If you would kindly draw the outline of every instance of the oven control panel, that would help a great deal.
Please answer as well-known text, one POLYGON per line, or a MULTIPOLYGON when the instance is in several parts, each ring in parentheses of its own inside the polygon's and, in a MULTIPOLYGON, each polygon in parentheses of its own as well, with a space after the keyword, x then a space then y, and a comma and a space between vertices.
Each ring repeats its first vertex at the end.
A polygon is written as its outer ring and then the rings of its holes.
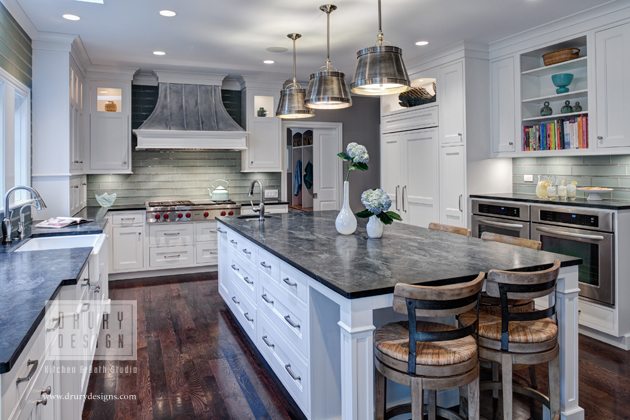
POLYGON ((554 211, 540 210, 540 221, 567 224, 595 228, 599 228, 599 218, 597 215, 593 215, 574 213, 556 212, 554 211))
POLYGON ((496 205, 494 204, 484 204, 480 203, 478 209, 479 213, 482 214, 494 215, 511 217, 516 218, 520 218, 520 208, 516 207, 496 205))

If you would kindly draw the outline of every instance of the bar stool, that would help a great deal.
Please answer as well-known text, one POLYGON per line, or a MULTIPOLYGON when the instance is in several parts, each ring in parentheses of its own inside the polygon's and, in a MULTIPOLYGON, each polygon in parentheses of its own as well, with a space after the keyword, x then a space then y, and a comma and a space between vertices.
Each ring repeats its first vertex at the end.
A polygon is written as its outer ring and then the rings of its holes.
MULTIPOLYGON (((486 273, 480 273, 476 278, 468 282, 445 286, 417 286, 399 283, 395 286, 393 308, 395 312, 407 314, 408 322, 391 323, 376 329, 374 339, 375 389, 375 404, 376 418, 380 420, 410 411, 409 404, 386 409, 386 378, 411 387, 411 411, 413 420, 423 419, 423 391, 465 387, 468 395, 468 411, 473 419, 479 419, 479 366, 476 336, 478 304, 486 273), (434 318, 457 317, 469 311, 472 315, 459 327, 441 323, 416 320, 417 316, 434 318)), ((436 413, 444 414, 447 410, 435 407, 435 393, 430 392, 429 419, 435 419, 436 413)), ((454 413, 448 411, 449 417, 459 417, 454 413)))
POLYGON ((502 390, 503 398, 503 416, 505 420, 512 419, 512 391, 531 397, 549 406, 552 420, 560 417, 560 394, 558 328, 556 320, 552 318, 555 314, 555 290, 561 261, 556 260, 551 268, 534 272, 514 272, 491 270, 488 274, 486 285, 486 293, 492 297, 499 298, 501 303, 501 314, 497 315, 483 310, 476 312, 470 311, 460 316, 460 321, 464 326, 478 318, 479 323, 478 336, 480 360, 501 364, 502 377, 500 383, 492 382, 488 388, 484 382, 482 389, 502 390), (533 389, 513 385, 513 365, 533 365, 548 363, 549 387, 549 397, 533 389), (528 310, 516 311, 508 303, 508 299, 532 299, 554 295, 553 304, 544 310, 528 310))
POLYGON ((443 224, 433 222, 429 224, 428 229, 431 230, 440 231, 457 234, 464 236, 471 236, 471 231, 464 227, 455 226, 443 224))

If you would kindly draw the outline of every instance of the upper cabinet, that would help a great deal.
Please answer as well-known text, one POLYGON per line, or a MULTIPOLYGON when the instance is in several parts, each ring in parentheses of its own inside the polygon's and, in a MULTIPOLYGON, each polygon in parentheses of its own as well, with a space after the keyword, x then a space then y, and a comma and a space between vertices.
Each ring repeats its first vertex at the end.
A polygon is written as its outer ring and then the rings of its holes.
POLYGON ((464 64, 461 59, 451 64, 441 67, 438 73, 438 101, 442 110, 448 110, 448 112, 439 112, 440 140, 440 145, 453 144, 464 144, 464 111, 465 107, 464 94, 464 64))
POLYGON ((597 140, 597 146, 604 149, 630 147, 630 85, 627 77, 630 73, 630 22, 623 25, 600 31, 595 32, 596 90, 596 123, 595 132, 597 140))
POLYGON ((516 69, 514 57, 511 56, 503 59, 490 62, 491 98, 491 133, 494 147, 492 152, 514 152, 519 134, 516 123, 517 117, 516 80, 516 69))
POLYGON ((274 115, 278 103, 280 89, 283 83, 279 82, 277 86, 272 83, 261 84, 247 80, 246 87, 243 91, 243 103, 246 108, 244 113, 246 125, 246 129, 248 133, 247 150, 242 151, 242 157, 241 172, 282 172, 282 151, 281 120, 274 115))
POLYGON ((131 173, 131 78, 123 81, 113 80, 90 80, 89 87, 90 108, 89 121, 89 173, 131 173))
POLYGON ((86 137, 84 114, 84 85, 85 81, 83 73, 72 57, 70 63, 69 86, 69 102, 70 108, 69 115, 70 119, 69 123, 70 159, 70 169, 72 173, 82 173, 84 170, 84 145, 86 141, 86 137))

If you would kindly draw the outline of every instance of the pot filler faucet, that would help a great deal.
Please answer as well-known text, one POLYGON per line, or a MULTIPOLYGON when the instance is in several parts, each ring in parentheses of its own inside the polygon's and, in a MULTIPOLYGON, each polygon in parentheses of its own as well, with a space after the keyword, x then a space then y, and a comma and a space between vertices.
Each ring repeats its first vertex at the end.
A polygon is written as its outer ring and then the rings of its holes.
POLYGON ((3 222, 3 243, 12 243, 12 223, 11 219, 12 211, 9 206, 10 204, 10 198, 12 193, 19 190, 24 190, 30 192, 32 200, 24 206, 33 204, 38 211, 47 207, 39 192, 32 188, 27 186, 16 186, 6 191, 4 198, 4 206, 5 216, 3 222))
POLYGON ((254 180, 250 186, 250 190, 248 195, 250 198, 250 203, 253 211, 259 214, 259 221, 264 223, 265 217, 264 194, 264 188, 263 183, 259 180, 254 180), (251 198, 253 195, 256 184, 260 185, 260 203, 258 208, 255 207, 251 198))

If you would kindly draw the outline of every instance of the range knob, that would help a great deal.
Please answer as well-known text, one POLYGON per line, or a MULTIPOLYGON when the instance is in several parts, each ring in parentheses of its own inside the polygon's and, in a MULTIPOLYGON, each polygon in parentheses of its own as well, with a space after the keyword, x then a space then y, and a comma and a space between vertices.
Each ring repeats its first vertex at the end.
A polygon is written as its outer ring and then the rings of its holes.
POLYGON ((158 220, 162 217, 161 216, 159 213, 155 213, 157 214, 154 214, 154 218, 157 220, 158 220))
POLYGON ((164 220, 168 220, 169 218, 169 214, 167 213, 168 214, 164 214, 163 217, 164 220))
POLYGON ((228 213, 229 216, 233 216, 234 215, 234 211, 230 210, 228 213))
POLYGON ((180 219, 184 216, 183 215, 182 213, 178 213, 177 216, 178 219, 180 219))
POLYGON ((220 215, 222 216, 226 216, 226 211, 221 211, 220 215))
POLYGON ((185 214, 186 219, 187 218, 191 218, 191 212, 190 214, 189 212, 185 214))
POLYGON ((204 218, 207 218, 209 216, 209 212, 207 211, 206 210, 203 214, 204 218))

